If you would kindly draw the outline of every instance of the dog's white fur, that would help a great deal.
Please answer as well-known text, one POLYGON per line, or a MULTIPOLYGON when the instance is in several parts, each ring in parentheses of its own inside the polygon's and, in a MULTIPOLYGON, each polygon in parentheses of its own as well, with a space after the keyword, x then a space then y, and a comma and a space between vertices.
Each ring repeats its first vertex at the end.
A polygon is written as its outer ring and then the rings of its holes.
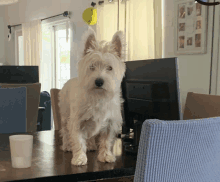
POLYGON ((59 97, 59 105, 61 113, 61 128, 60 133, 62 137, 63 144, 61 149, 65 151, 72 151, 73 157, 71 161, 72 165, 83 165, 87 164, 86 150, 95 150, 97 149, 95 137, 99 139, 98 148, 98 155, 97 159, 102 162, 114 162, 116 159, 112 151, 113 146, 122 125, 121 106, 123 101, 121 95, 121 84, 125 71, 125 65, 122 54, 123 50, 123 36, 121 31, 116 32, 113 37, 111 42, 104 42, 106 41, 97 42, 95 33, 90 27, 84 36, 83 43, 82 56, 78 63, 78 77, 68 80, 60 92, 59 97), (99 89, 94 82, 99 78, 104 79, 104 83, 99 89))

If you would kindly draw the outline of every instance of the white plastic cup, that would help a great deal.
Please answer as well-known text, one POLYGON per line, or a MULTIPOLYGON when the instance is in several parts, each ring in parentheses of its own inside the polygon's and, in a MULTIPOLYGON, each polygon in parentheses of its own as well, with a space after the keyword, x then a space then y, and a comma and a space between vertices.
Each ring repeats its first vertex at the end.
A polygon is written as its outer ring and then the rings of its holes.
POLYGON ((32 158, 33 142, 33 136, 31 135, 11 135, 10 137, 9 135, 10 147, 11 155, 12 167, 15 168, 26 168, 31 167, 32 158))

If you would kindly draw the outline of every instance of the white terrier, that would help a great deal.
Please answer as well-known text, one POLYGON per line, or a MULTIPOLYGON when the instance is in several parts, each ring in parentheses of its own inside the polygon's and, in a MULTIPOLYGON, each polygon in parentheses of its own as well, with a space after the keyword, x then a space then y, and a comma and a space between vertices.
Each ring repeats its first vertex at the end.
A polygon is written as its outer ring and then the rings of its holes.
POLYGON ((121 60, 123 60, 122 54, 124 46, 123 47, 122 32, 120 31, 116 32, 113 37, 111 42, 104 42, 106 41, 97 42, 95 33, 90 27, 84 36, 82 56, 78 63, 78 77, 67 81, 59 94, 59 103, 61 114, 61 128, 60 133, 62 137, 63 144, 61 148, 64 151, 72 151, 73 157, 71 161, 72 165, 83 165, 87 164, 87 160, 86 151, 96 150, 97 148, 95 139, 98 137, 98 155, 97 159, 102 162, 115 162, 116 159, 113 153, 113 146, 123 122, 121 112, 121 108, 123 101, 121 91, 121 83, 125 73, 125 63, 121 60))

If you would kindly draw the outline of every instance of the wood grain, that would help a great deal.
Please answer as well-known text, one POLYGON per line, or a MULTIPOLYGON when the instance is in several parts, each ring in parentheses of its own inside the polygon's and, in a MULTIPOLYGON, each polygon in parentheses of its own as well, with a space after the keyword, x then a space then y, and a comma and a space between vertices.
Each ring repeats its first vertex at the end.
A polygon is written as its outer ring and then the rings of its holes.
MULTIPOLYGON (((31 179, 35 178, 52 176, 73 174, 91 172, 104 171, 108 170, 135 167, 136 163, 136 156, 130 156, 125 154, 123 150, 122 143, 122 139, 117 139, 113 150, 115 154, 117 159, 115 163, 102 163, 97 160, 97 152, 87 152, 88 160, 88 164, 84 166, 79 167, 71 165, 72 152, 63 152, 59 147, 61 146, 62 142, 57 130, 49 130, 51 131, 30 132, 25 134, 32 134, 34 138, 33 143, 32 166, 29 168, 24 169, 20 169, 12 168, 11 162, 11 158, 9 140, 9 136, 15 134, 0 134, 0 181, 5 181, 27 179, 31 179)), ((22 133, 15 133, 18 134, 24 134, 22 133)))

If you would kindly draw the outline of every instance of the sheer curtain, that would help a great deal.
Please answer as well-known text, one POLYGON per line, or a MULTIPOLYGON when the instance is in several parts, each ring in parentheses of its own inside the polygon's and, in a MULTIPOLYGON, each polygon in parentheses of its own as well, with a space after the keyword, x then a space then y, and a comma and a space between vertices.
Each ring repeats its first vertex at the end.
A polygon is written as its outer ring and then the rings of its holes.
POLYGON ((42 51, 42 33, 41 24, 41 20, 34 20, 34 21, 23 23, 22 24, 23 45, 24 49, 24 65, 28 65, 39 66, 39 75, 41 75, 40 66, 42 51))
POLYGON ((97 33, 99 40, 106 39, 108 42, 116 30, 122 30, 125 35, 126 52, 125 53, 125 61, 139 60, 144 59, 149 59, 162 58, 162 11, 161 7, 162 1, 160 0, 149 0, 145 1, 141 0, 124 0, 122 1, 118 0, 110 3, 106 0, 103 5, 97 5, 97 14, 98 18, 97 27, 97 33))
MULTIPOLYGON (((127 58, 129 61, 132 60, 153 59, 158 58, 162 58, 162 29, 161 4, 161 0, 150 0, 146 1, 138 0, 130 0, 124 3, 126 18, 124 14, 125 23, 123 21, 122 24, 126 24, 122 27, 126 27, 126 36, 127 50, 128 50, 127 54, 127 58)), ((118 22, 122 21, 123 17, 118 22)))

